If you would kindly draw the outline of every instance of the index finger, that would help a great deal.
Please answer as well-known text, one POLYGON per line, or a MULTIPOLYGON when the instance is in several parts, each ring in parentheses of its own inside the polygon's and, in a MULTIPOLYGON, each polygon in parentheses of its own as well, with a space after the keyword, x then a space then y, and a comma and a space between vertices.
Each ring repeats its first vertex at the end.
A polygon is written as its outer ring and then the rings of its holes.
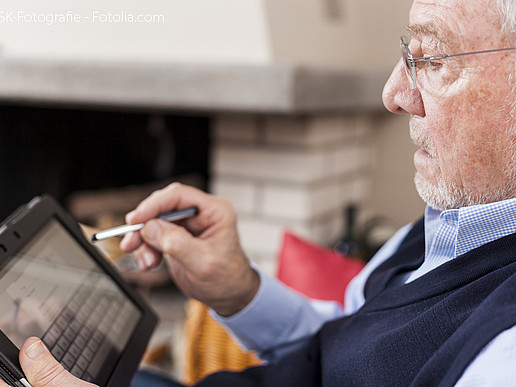
MULTIPOLYGON (((210 195, 196 188, 178 183, 172 183, 172 184, 160 190, 156 191, 138 205, 136 209, 126 215, 126 223, 131 224, 144 223, 162 214, 172 210, 195 206, 199 209, 199 214, 202 214, 205 209, 211 205, 212 200, 210 195)), ((202 220, 202 216, 196 216, 188 220, 188 226, 197 230, 202 230, 207 226, 207 222, 202 220)))

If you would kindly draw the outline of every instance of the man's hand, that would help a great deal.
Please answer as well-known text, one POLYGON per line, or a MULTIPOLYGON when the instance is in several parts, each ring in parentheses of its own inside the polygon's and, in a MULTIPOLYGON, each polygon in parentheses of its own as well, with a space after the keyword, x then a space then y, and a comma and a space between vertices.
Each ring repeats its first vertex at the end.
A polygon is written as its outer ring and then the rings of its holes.
POLYGON ((141 203, 137 208, 126 216, 127 224, 146 223, 141 231, 128 234, 121 243, 121 248, 127 252, 133 251, 141 269, 152 268, 159 264, 162 258, 166 260, 170 272, 179 287, 188 295, 201 301, 223 316, 230 316, 244 308, 254 298, 259 286, 259 276, 251 267, 240 245, 236 225, 236 215, 232 206, 227 200, 210 195, 194 188, 175 183, 162 190, 155 192, 141 203), (176 224, 154 219, 160 214, 176 209, 180 209, 196 205, 200 210, 197 216, 180 221, 176 224))
MULTIPOLYGON (((56 361, 43 343, 35 337, 31 337, 26 340, 21 348, 19 358, 21 366, 26 376, 28 382, 34 387, 93 387, 93 384, 80 380, 64 369, 63 366, 56 361)), ((0 387, 9 387, 6 383, 0 380, 0 387)))

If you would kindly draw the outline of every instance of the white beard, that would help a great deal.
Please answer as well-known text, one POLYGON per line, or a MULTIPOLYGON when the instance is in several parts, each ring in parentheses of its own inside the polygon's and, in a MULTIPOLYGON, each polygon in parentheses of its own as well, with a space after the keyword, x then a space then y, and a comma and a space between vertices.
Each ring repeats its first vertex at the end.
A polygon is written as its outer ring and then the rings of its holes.
MULTIPOLYGON (((463 207, 490 203, 505 200, 511 198, 516 197, 516 143, 512 142, 501 153, 506 155, 506 160, 505 167, 503 172, 505 184, 498 187, 493 187, 493 191, 481 193, 473 193, 453 183, 447 182, 441 176, 436 184, 429 183, 421 174, 416 172, 415 181, 416 190, 425 203, 434 208, 441 211, 449 209, 457 209, 463 207)), ((420 145, 433 157, 437 157, 437 153, 433 144, 429 138, 414 130, 411 130, 411 137, 415 143, 420 145)))
POLYGON ((446 183, 441 177, 436 185, 432 184, 427 181, 417 172, 414 181, 418 193, 425 203, 435 209, 442 211, 449 209, 457 209, 463 207, 497 202, 511 198, 516 197, 516 167, 511 170, 506 171, 509 184, 493 191, 481 194, 476 194, 469 192, 462 188, 458 188, 454 184, 446 183))
POLYGON ((440 179, 437 185, 432 185, 427 181, 417 172, 414 180, 416 188, 420 196, 426 204, 438 210, 443 211, 449 209, 458 208, 474 204, 479 204, 468 195, 460 189, 453 186, 448 185, 444 183, 443 179, 440 179))

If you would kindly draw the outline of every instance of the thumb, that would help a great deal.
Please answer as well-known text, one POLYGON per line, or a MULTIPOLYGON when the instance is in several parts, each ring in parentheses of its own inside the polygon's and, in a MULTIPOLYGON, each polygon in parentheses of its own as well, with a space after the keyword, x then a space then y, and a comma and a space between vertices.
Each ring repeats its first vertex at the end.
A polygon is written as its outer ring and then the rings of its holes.
POLYGON ((195 238, 184 228, 173 223, 167 222, 160 220, 150 220, 141 231, 141 234, 146 243, 161 252, 169 254, 176 257, 185 255, 185 252, 189 252, 195 245, 195 238))
POLYGON ((79 387, 92 386, 91 384, 77 378, 63 368, 61 364, 57 362, 43 343, 37 337, 31 337, 24 342, 20 351, 19 360, 26 377, 30 384, 34 387, 79 387))

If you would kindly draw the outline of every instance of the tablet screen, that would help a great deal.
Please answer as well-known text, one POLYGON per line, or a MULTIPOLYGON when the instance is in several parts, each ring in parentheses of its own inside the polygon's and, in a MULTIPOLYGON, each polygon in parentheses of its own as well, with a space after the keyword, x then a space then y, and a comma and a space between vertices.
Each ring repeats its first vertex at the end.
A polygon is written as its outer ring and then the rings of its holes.
POLYGON ((57 220, 53 219, 49 221, 35 237, 0 269, 0 328, 19 348, 27 337, 34 336, 40 337, 60 363, 75 375, 81 378, 101 385, 105 383, 143 314, 112 279, 102 271, 88 254, 57 220))

